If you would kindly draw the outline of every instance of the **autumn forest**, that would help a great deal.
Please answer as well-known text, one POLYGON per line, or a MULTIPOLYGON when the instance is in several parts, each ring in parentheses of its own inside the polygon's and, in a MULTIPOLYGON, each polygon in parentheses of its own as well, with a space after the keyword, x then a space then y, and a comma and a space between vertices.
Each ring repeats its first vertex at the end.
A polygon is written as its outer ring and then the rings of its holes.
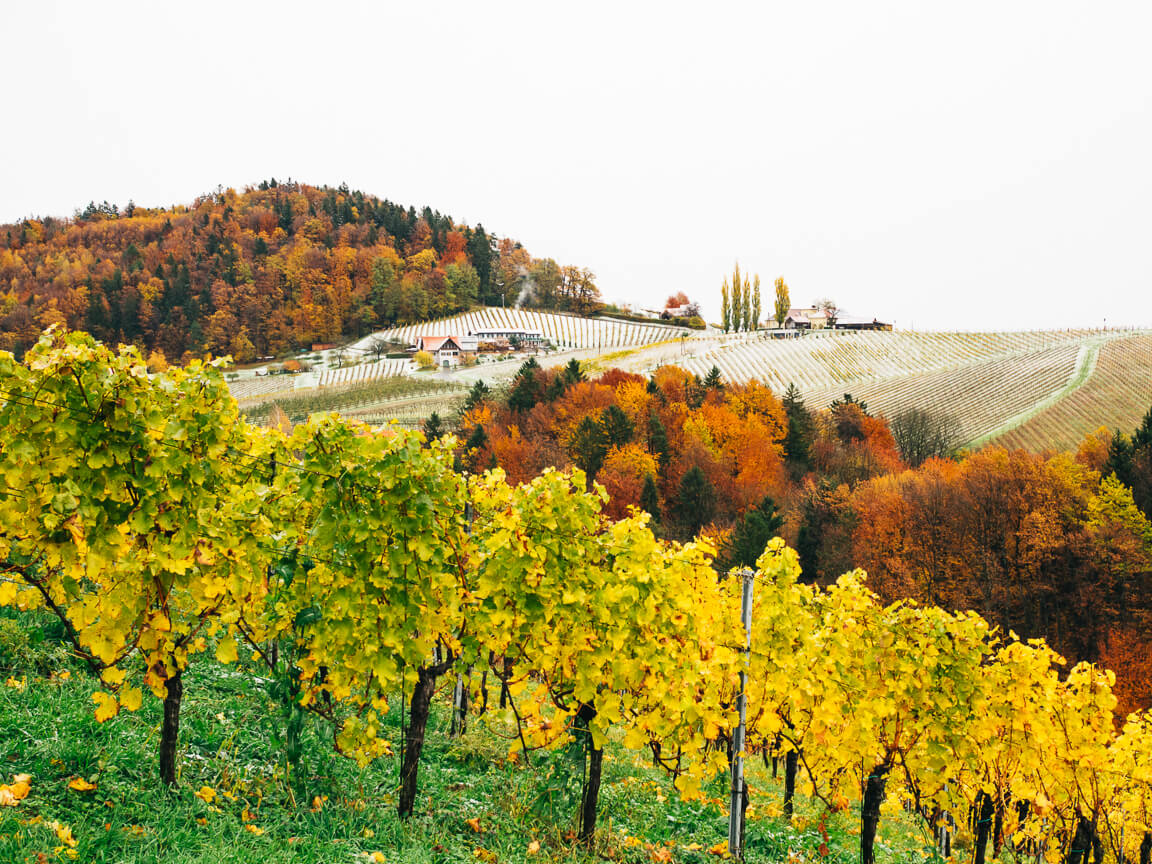
POLYGON ((514 305, 529 279, 534 290, 523 301, 538 308, 587 312, 597 305, 598 293, 590 270, 531 257, 518 243, 489 233, 480 223, 471 228, 427 207, 420 211, 347 189, 311 186, 272 179, 238 193, 230 188, 200 197, 190 205, 159 209, 91 203, 71 219, 31 218, 0 228, 0 347, 20 354, 53 322, 84 330, 110 343, 132 343, 176 361, 204 353, 231 354, 239 363, 389 327, 454 314, 481 303, 514 305))

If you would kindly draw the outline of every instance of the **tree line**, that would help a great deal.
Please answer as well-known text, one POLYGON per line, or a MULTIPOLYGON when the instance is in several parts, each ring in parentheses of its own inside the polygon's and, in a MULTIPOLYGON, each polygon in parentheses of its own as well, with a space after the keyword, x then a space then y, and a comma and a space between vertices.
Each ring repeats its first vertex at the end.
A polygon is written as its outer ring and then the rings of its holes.
POLYGON ((272 179, 240 192, 222 188, 186 206, 150 208, 91 203, 69 219, 29 218, 0 228, 0 347, 21 354, 52 323, 89 331, 103 341, 133 343, 179 362, 206 353, 231 354, 239 363, 389 327, 455 314, 479 304, 525 303, 588 314, 600 304, 594 274, 585 268, 558 265, 551 259, 533 259, 521 245, 426 207, 420 211, 342 187, 318 187, 272 179))

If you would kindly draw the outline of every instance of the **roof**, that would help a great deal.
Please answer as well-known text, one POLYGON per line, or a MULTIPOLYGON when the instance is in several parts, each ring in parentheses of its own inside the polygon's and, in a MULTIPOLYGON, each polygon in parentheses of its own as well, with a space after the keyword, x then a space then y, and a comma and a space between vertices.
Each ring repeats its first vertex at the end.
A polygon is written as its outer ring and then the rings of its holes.
POLYGON ((434 352, 441 350, 444 346, 444 343, 451 341, 454 347, 459 349, 459 345, 454 336, 421 336, 420 341, 425 351, 434 352))

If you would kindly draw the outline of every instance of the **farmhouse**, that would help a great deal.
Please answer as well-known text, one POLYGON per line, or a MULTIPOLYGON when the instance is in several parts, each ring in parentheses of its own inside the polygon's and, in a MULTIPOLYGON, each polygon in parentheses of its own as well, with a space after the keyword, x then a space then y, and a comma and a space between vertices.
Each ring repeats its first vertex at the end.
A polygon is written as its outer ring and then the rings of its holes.
POLYGON ((469 336, 478 342, 487 342, 512 345, 517 344, 530 347, 535 347, 542 344, 544 338, 542 332, 535 330, 530 330, 515 328, 505 328, 493 327, 468 332, 469 336))
POLYGON ((470 343, 472 352, 476 350, 476 340, 465 337, 443 336, 422 336, 417 339, 416 351, 425 351, 433 355, 437 366, 453 366, 458 364, 463 353, 468 350, 463 346, 470 343))
POLYGON ((811 307, 791 308, 784 320, 783 325, 785 329, 812 330, 824 329, 827 325, 827 315, 822 309, 811 307))

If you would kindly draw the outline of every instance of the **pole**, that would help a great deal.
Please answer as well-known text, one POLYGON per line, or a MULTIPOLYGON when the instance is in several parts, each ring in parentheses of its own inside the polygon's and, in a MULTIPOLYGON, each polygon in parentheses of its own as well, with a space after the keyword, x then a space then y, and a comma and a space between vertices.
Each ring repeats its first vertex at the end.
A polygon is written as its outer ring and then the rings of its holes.
POLYGON ((751 637, 751 623, 754 577, 754 571, 744 567, 741 571, 742 585, 742 607, 741 616, 745 632, 745 661, 740 673, 740 692, 738 698, 738 709, 739 719, 732 743, 733 752, 731 782, 728 850, 733 858, 742 860, 745 829, 745 809, 747 801, 747 793, 744 778, 744 756, 746 733, 746 693, 751 637))

